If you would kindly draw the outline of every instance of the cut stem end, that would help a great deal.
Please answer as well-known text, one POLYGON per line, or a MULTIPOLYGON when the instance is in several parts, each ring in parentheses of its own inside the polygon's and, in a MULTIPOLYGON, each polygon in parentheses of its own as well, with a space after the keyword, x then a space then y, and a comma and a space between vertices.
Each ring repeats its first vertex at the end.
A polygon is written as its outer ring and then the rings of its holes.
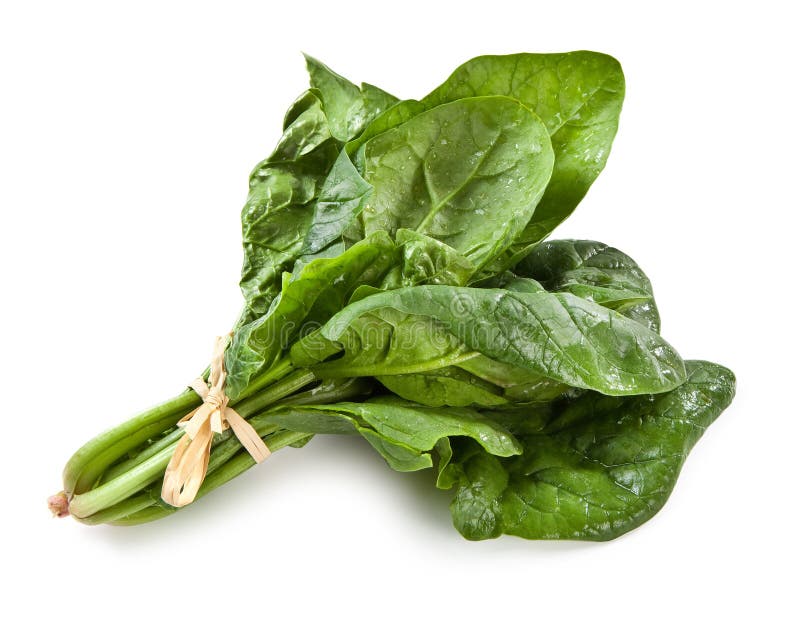
POLYGON ((62 491, 48 498, 47 503, 50 510, 53 516, 61 518, 68 516, 70 514, 69 507, 69 499, 64 491, 62 491))

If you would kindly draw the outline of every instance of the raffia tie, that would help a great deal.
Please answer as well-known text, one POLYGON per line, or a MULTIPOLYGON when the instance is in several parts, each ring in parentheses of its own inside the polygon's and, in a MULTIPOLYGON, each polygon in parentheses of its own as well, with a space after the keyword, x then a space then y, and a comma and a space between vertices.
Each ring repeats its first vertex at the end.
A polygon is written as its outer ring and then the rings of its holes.
POLYGON ((175 507, 185 506, 194 500, 207 472, 213 435, 231 428, 238 439, 258 464, 270 455, 270 451, 250 424, 228 405, 229 398, 224 393, 226 374, 224 366, 224 353, 229 337, 217 337, 210 366, 209 385, 200 377, 189 385, 204 401, 201 405, 181 419, 177 424, 186 432, 179 441, 165 472, 161 496, 164 501, 175 507))

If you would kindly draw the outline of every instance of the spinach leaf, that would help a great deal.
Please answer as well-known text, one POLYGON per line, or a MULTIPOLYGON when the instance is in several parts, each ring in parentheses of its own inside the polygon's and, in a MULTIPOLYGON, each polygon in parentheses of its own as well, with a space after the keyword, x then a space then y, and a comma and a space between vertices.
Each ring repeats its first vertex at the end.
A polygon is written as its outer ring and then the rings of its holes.
MULTIPOLYGON (((641 323, 655 332, 659 331, 660 321, 649 279, 632 259, 620 251, 595 241, 560 240, 543 242, 515 267, 515 273, 508 272, 484 282, 486 287, 501 287, 508 290, 527 292, 535 292, 543 290, 567 292, 616 310, 625 316, 641 323)), ((524 403, 549 401, 565 394, 575 394, 574 390, 563 384, 542 377, 525 370, 479 356, 460 364, 459 368, 468 371, 474 376, 503 388, 503 396, 508 402, 524 403)), ((382 381, 387 387, 404 397, 399 388, 392 387, 391 382, 382 381)))
POLYGON ((244 258, 240 286, 245 299, 245 307, 238 325, 242 325, 264 314, 280 289, 281 273, 291 269, 301 249, 312 220, 316 197, 338 154, 338 144, 331 136, 319 98, 313 92, 306 92, 292 107, 287 114, 284 133, 274 153, 254 169, 250 178, 250 191, 241 215, 244 258))
POLYGON ((571 392, 570 386, 543 376, 528 369, 493 360, 479 354, 458 362, 458 366, 451 366, 437 370, 408 374, 384 375, 376 377, 385 387, 403 398, 433 407, 445 405, 459 407, 463 406, 492 407, 513 403, 538 403, 551 401, 571 392))
POLYGON ((417 114, 408 102, 398 104, 379 118, 380 124, 369 127, 359 140, 348 144, 338 159, 330 179, 325 184, 304 251, 328 256, 379 229, 393 235, 402 227, 451 246, 477 269, 510 246, 526 225, 547 184, 552 168, 553 156, 548 134, 536 115, 514 100, 502 97, 485 97, 454 101, 417 114), (397 125, 392 116, 399 114, 397 125))
POLYGON ((578 240, 556 240, 538 244, 514 269, 515 274, 536 279, 549 291, 568 292, 616 310, 658 332, 660 327, 660 320, 650 281, 638 265, 630 257, 616 249, 596 241, 578 240))
MULTIPOLYGON (((451 509, 455 526, 467 539, 487 539, 505 533, 532 539, 568 539, 605 540, 614 538, 649 520, 666 502, 690 449, 733 399, 735 388, 734 374, 722 366, 702 361, 687 361, 688 381, 667 394, 614 398, 588 393, 571 403, 539 429, 520 438, 525 450, 521 456, 503 460, 460 443, 439 477, 442 487, 457 486, 451 509)), ((494 419, 502 419, 502 413, 487 413, 494 419)))
POLYGON ((319 92, 333 137, 343 142, 348 141, 357 136, 374 117, 397 102, 397 98, 374 86, 365 83, 359 87, 333 71, 325 65, 311 56, 305 55, 306 62, 312 87, 319 92))
POLYGON ((499 56, 481 56, 464 63, 442 84, 421 101, 425 108, 472 96, 510 96, 525 104, 542 119, 552 139, 555 163, 549 185, 527 227, 517 240, 510 254, 521 251, 544 238, 574 210, 605 165, 617 128, 625 89, 624 78, 619 62, 607 55, 586 50, 560 54, 519 54, 499 56))
POLYGON ((526 368, 488 358, 484 355, 479 355, 461 363, 460 367, 471 374, 502 388, 504 397, 510 402, 544 402, 553 400, 565 394, 571 390, 570 386, 557 380, 552 379, 526 368))
POLYGON ((245 299, 245 306, 238 325, 243 325, 264 314, 279 291, 282 272, 293 270, 294 263, 303 249, 312 226, 317 199, 326 181, 337 179, 330 176, 343 142, 358 134, 371 119, 398 100, 372 85, 363 84, 360 89, 312 58, 306 57, 313 88, 305 92, 289 109, 284 120, 284 132, 273 153, 251 172, 249 196, 242 212, 242 228, 244 260, 240 285, 245 299))
MULTIPOLYGON (((523 292, 553 291, 566 292, 615 310, 658 333, 659 318, 649 279, 630 257, 616 249, 595 241, 558 240, 542 242, 515 267, 515 273, 508 272, 484 282, 484 286, 501 287, 507 290, 523 292)), ((434 373, 383 376, 378 378, 383 385, 402 397, 431 406, 445 405, 491 407, 509 403, 525 403, 550 401, 573 391, 569 386, 543 377, 526 369, 489 359, 481 355, 459 364, 434 373)))
POLYGON ((675 350, 655 333, 609 309, 566 293, 524 292, 433 285, 399 289, 370 296, 350 304, 316 332, 297 342, 290 351, 296 365, 308 366, 324 377, 372 376, 415 373, 464 363, 478 355, 531 371, 535 374, 573 387, 596 390, 609 395, 620 395, 667 392, 685 379, 684 364, 675 350), (344 353, 337 360, 325 361, 338 353, 344 353))
POLYGON ((401 471, 412 471, 432 467, 431 452, 439 442, 454 436, 469 437, 485 451, 495 456, 506 457, 522 452, 515 438, 500 425, 467 408, 434 408, 421 407, 395 397, 377 397, 363 402, 344 402, 328 405, 295 406, 275 409, 260 416, 258 422, 271 422, 280 428, 302 432, 345 434, 360 434, 384 457, 393 469, 401 471))
POLYGON ((400 263, 385 277, 382 287, 388 289, 418 285, 466 285, 475 270, 473 264, 450 246, 417 232, 401 228, 394 235, 401 254, 400 263))
POLYGON ((353 164, 345 150, 342 150, 321 187, 319 196, 314 208, 312 223, 303 242, 301 262, 305 263, 316 258, 334 256, 342 253, 349 246, 358 240, 357 234, 347 239, 347 232, 352 223, 362 211, 373 190, 372 185, 365 181, 353 164))
MULTIPOLYGON (((293 364, 298 367, 309 367, 321 378, 338 378, 416 373, 443 368, 473 357, 476 353, 471 350, 434 318, 423 313, 419 314, 398 308, 385 299, 385 295, 407 291, 403 289, 373 294, 350 304, 318 330, 302 338, 291 347, 290 354, 293 364), (338 359, 327 361, 333 355, 338 355, 338 359)), ((443 287, 439 286, 417 286, 422 287, 443 287)))
POLYGON ((435 407, 447 406, 456 407, 474 406, 481 407, 491 407, 507 404, 508 400, 504 396, 501 388, 456 366, 452 366, 420 373, 377 376, 378 381, 388 389, 402 398, 428 406, 435 407))
POLYGON ((360 135, 347 143, 345 149, 359 171, 363 172, 364 168, 365 145, 369 140, 398 126, 427 110, 425 106, 420 101, 408 99, 396 103, 377 116, 368 124, 360 135))
POLYGON ((374 189, 359 218, 364 235, 381 229, 393 235, 399 228, 407 228, 449 244, 478 268, 511 245, 530 218, 547 184, 552 169, 553 155, 546 130, 537 117, 518 102, 504 97, 486 97, 460 100, 433 108, 369 140, 365 145, 364 178, 374 189))
POLYGON ((281 354, 302 331, 304 325, 318 327, 341 309, 358 286, 380 283, 389 268, 397 262, 395 245, 385 233, 378 232, 333 259, 317 259, 304 266, 295 277, 287 280, 281 292, 274 300, 268 312, 238 329, 226 351, 227 394, 235 400, 256 375, 270 367, 281 354))

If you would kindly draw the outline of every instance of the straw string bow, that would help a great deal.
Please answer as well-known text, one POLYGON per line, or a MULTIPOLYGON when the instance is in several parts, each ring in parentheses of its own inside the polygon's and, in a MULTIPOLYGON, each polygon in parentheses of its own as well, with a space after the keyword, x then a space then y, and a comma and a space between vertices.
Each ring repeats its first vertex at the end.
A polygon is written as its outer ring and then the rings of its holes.
POLYGON ((208 384, 200 377, 189 385, 204 401, 201 405, 181 419, 178 423, 185 433, 179 441, 165 472, 161 496, 164 501, 175 507, 185 506, 194 500, 206 475, 214 433, 221 433, 229 428, 256 462, 260 463, 270 455, 270 451, 250 424, 234 410, 228 406, 229 399, 224 391, 226 375, 224 363, 224 354, 228 341, 228 336, 216 338, 210 366, 208 384))

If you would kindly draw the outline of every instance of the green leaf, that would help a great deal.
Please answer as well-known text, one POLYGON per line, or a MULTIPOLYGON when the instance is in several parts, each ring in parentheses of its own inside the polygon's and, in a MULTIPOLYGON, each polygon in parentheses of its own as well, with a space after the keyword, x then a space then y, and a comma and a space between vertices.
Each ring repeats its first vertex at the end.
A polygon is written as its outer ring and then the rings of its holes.
POLYGON ((454 407, 474 406, 481 407, 490 407, 507 404, 508 400, 503 395, 502 389, 456 366, 421 373, 377 376, 378 381, 391 391, 405 399, 433 407, 449 406, 454 407))
POLYGON ((352 163, 345 150, 342 150, 320 190, 319 196, 314 208, 313 220, 305 239, 302 250, 302 261, 307 262, 317 257, 336 256, 345 250, 347 246, 345 239, 346 230, 361 212, 373 190, 371 185, 364 180, 352 163))
POLYGON ((479 354, 462 361, 456 366, 451 366, 437 370, 411 374, 385 375, 376 377, 383 385, 399 396, 429 406, 471 406, 488 408, 515 403, 536 403, 549 402, 574 390, 565 384, 542 376, 528 369, 500 362, 479 354))
POLYGON ((358 135, 368 123, 380 113, 397 102, 397 98, 372 85, 364 84, 360 88, 335 72, 319 61, 307 55, 305 57, 312 87, 319 91, 333 136, 341 141, 346 142, 358 135))
POLYGON ((518 102, 505 97, 487 97, 461 100, 432 108, 367 141, 364 146, 364 179, 375 188, 359 217, 363 235, 382 229, 392 235, 400 228, 410 229, 450 245, 477 267, 509 247, 528 221, 546 186, 552 169, 553 157, 548 135, 538 118, 518 102))
POLYGON ((305 249, 323 256, 334 254, 373 231, 382 230, 393 236, 402 227, 450 246, 475 268, 505 250, 524 227, 543 192, 552 169, 552 153, 547 132, 536 116, 516 101, 500 97, 461 100, 421 112, 420 104, 412 100, 399 103, 375 119, 360 137, 346 145, 322 191, 305 249))
POLYGON ((383 288, 388 289, 418 285, 465 285, 475 270, 473 264, 447 244, 413 231, 402 228, 395 233, 395 239, 400 249, 401 261, 384 280, 383 288))
POLYGON ((475 356, 459 339, 431 317, 386 305, 385 295, 406 290, 395 290, 371 295, 350 304, 321 328, 296 342, 291 348, 290 353, 293 364, 299 367, 310 367, 319 378, 338 378, 416 373, 443 368, 475 356), (325 361, 335 355, 339 355, 335 361, 325 361))
POLYGON ((251 183, 256 182, 266 176, 264 168, 278 162, 284 162, 295 161, 310 154, 316 149, 324 145, 331 146, 331 134, 328 121, 321 104, 318 94, 311 90, 307 90, 291 105, 284 117, 283 132, 272 154, 258 165, 251 173, 250 179, 251 183))
MULTIPOLYGON (((284 132, 274 152, 253 170, 250 180, 250 192, 242 214, 244 261, 240 285, 245 299, 245 306, 237 327, 245 324, 264 314, 280 290, 281 274, 293 270, 295 261, 304 250, 309 232, 315 228, 313 221, 318 199, 339 154, 342 143, 357 135, 370 120, 398 100, 372 85, 364 85, 359 89, 314 59, 307 58, 313 88, 304 93, 289 109, 284 120, 284 132)), ((343 195, 344 186, 340 186, 340 191, 333 194, 333 207, 343 195)), ((350 186, 354 191, 365 186, 358 184, 350 186)))
MULTIPOLYGON (((521 439, 527 435, 536 435, 546 432, 554 416, 559 413, 581 395, 588 394, 596 394, 582 391, 577 395, 557 401, 529 404, 514 404, 501 407, 491 408, 480 410, 483 416, 501 425, 521 439)), ((610 397, 614 404, 618 404, 619 397, 610 397)))
POLYGON ((426 107, 420 102, 416 100, 404 100, 396 103, 378 115, 370 122, 359 136, 348 142, 345 146, 349 156, 353 159, 360 172, 364 170, 364 145, 370 140, 404 123, 425 111, 426 107))
POLYGON ((295 364, 310 367, 325 377, 370 376, 416 373, 466 363, 477 355, 531 371, 535 374, 576 388, 593 389, 612 396, 664 392, 678 386, 685 378, 683 362, 675 350, 653 331, 608 309, 566 293, 528 292, 443 286, 418 286, 372 295, 350 304, 321 328, 293 346, 290 354, 295 364), (341 352, 337 360, 322 362, 341 352))
POLYGON ((557 240, 540 243, 513 269, 517 275, 537 279, 548 291, 569 292, 580 297, 614 309, 658 332, 660 327, 660 320, 650 281, 638 265, 630 257, 616 249, 596 241, 580 240, 557 240))
POLYGON ((394 397, 378 397, 362 402, 341 402, 336 404, 300 406, 276 409, 261 416, 264 420, 272 422, 278 427, 306 432, 358 433, 370 442, 395 470, 411 471, 432 466, 431 452, 440 441, 454 436, 470 438, 486 452, 502 457, 522 453, 516 439, 506 430, 491 420, 483 417, 476 411, 465 408, 434 408, 421 407, 394 397))
POLYGON ((613 57, 587 50, 557 54, 519 54, 499 56, 481 56, 464 63, 441 85, 420 102, 427 108, 467 97, 478 96, 510 96, 525 104, 542 119, 552 139, 555 163, 549 185, 531 220, 515 244, 511 252, 519 251, 544 238, 574 210, 605 165, 617 129, 625 88, 624 77, 619 64, 613 57))
POLYGON ((240 286, 245 299, 245 307, 238 325, 243 325, 264 314, 280 290, 282 272, 291 270, 301 250, 312 221, 317 195, 339 152, 338 145, 331 135, 318 97, 313 92, 307 92, 289 109, 284 134, 272 155, 256 167, 251 174, 249 195, 241 214, 244 261, 240 286))
POLYGON ((239 328, 226 352, 226 389, 229 397, 235 400, 256 376, 270 367, 295 338, 303 333, 303 329, 317 328, 344 307, 354 290, 363 284, 379 284, 389 268, 397 262, 395 245, 387 235, 379 232, 357 244, 334 259, 317 259, 306 265, 290 280, 286 282, 281 293, 274 301, 267 313, 239 328))
POLYGON ((455 453, 440 477, 446 485, 458 486, 451 508, 455 527, 468 539, 494 538, 504 533, 532 539, 608 540, 623 534, 651 518, 666 503, 688 453, 707 428, 731 402, 735 389, 734 375, 723 366, 701 361, 688 361, 688 380, 669 393, 615 399, 588 392, 550 421, 542 433, 523 437, 524 454, 516 458, 498 459, 468 445, 455 453))
POLYGON ((522 402, 526 403, 550 401, 563 395, 571 390, 570 386, 562 382, 551 379, 529 369, 495 360, 481 354, 461 363, 459 367, 486 382, 490 382, 502 389, 504 398, 510 402, 522 402))
POLYGON ((250 420, 253 426, 260 429, 270 426, 295 432, 321 434, 334 434, 345 435, 358 433, 359 424, 352 416, 337 411, 335 404, 328 406, 311 407, 306 405, 296 406, 282 406, 260 414, 250 420))

